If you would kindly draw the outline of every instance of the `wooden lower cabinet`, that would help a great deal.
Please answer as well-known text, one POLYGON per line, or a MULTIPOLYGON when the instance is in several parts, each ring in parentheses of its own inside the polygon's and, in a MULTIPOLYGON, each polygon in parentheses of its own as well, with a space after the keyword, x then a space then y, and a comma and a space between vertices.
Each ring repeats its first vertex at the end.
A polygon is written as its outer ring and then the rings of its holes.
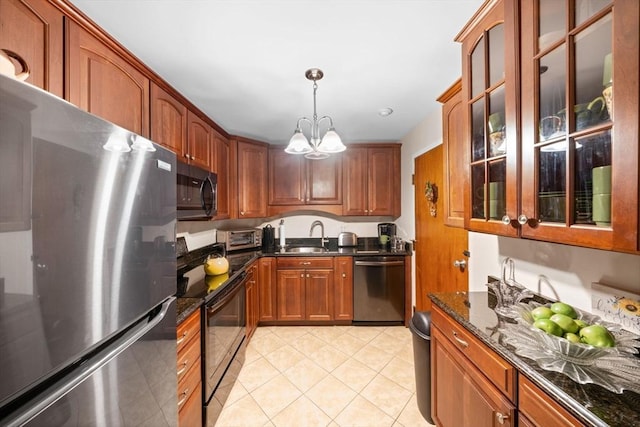
POLYGON ((508 426, 515 426, 516 403, 515 388, 517 375, 514 368, 456 323, 435 305, 432 312, 431 347, 432 409, 432 417, 436 425, 445 427, 508 426))
POLYGON ((353 320, 353 258, 349 256, 334 257, 334 320, 353 320))
POLYGON ((198 309, 179 325, 177 329, 177 369, 178 387, 177 391, 178 397, 178 422, 181 427, 202 426, 202 394, 201 389, 202 385, 201 356, 201 315, 198 309))
POLYGON ((525 377, 521 375, 519 378, 518 394, 519 426, 543 427, 548 426, 566 427, 583 426, 583 424, 567 411, 559 405, 547 394, 525 377))
POLYGON ((271 321, 276 320, 276 257, 265 257, 258 260, 258 289, 259 311, 259 321, 271 321))
POLYGON ((256 260, 247 270, 247 275, 245 279, 246 287, 246 335, 247 339, 250 339, 257 327, 259 320, 258 283, 257 285, 259 274, 258 263, 256 260))

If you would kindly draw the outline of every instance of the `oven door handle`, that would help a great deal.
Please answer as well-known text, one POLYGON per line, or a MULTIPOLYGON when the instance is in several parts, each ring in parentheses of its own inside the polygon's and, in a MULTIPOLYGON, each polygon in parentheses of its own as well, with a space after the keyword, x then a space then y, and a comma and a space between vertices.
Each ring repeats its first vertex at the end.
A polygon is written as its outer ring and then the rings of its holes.
POLYGON ((355 261, 355 265, 358 266, 384 266, 382 267, 391 266, 404 266, 404 261, 355 261))

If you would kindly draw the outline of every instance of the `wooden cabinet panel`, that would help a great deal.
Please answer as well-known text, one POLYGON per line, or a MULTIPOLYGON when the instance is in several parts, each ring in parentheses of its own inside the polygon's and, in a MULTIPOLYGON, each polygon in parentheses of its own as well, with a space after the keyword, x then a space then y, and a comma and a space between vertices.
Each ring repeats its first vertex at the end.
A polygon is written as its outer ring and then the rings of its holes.
POLYGON ((576 427, 584 425, 572 415, 558 404, 549 396, 527 378, 521 375, 519 379, 518 408, 521 414, 527 418, 528 425, 539 427, 549 426, 568 427, 576 427))
POLYGON ((465 171, 469 163, 464 136, 464 123, 461 88, 461 80, 459 80, 437 99, 442 103, 443 149, 443 166, 444 174, 441 193, 444 219, 445 225, 464 228, 464 196, 467 185, 465 181, 465 171))
POLYGON ((230 205, 231 201, 230 182, 231 178, 230 173, 230 163, 231 159, 230 154, 230 140, 214 130, 213 130, 212 136, 213 148, 216 154, 215 161, 212 165, 217 175, 217 214, 215 218, 217 220, 230 218, 230 205))
POLYGON ((237 174, 238 208, 238 218, 259 218, 267 216, 267 179, 268 175, 267 170, 267 158, 268 152, 266 144, 262 143, 249 141, 244 139, 239 139, 237 145, 237 174))
MULTIPOLYGON (((30 75, 25 81, 63 98, 63 14, 47 0, 1 0, 0 5, 0 48, 7 49, 20 55, 26 62, 30 69, 30 75)), ((21 66, 17 65, 18 71, 21 66)))
POLYGON ((508 363, 498 355, 483 344, 475 337, 464 329, 463 327, 448 316, 438 306, 432 306, 432 322, 438 325, 444 336, 450 340, 459 350, 463 354, 469 359, 470 363, 475 365, 494 385, 498 389, 513 401, 515 401, 516 391, 516 382, 517 374, 515 368, 508 363))
POLYGON ((306 203, 314 205, 339 205, 343 203, 342 194, 342 154, 333 154, 328 159, 320 160, 306 160, 306 203))
POLYGON ((492 427, 496 425, 507 426, 515 425, 515 405, 495 387, 487 379, 462 353, 456 345, 443 335, 439 328, 432 328, 431 350, 432 354, 432 408, 434 421, 439 425, 444 427, 471 426, 483 426, 492 427))
POLYGON ((269 151, 269 205, 305 205, 306 193, 305 160, 303 156, 297 155, 292 155, 285 152, 280 148, 271 148, 269 151))
POLYGON ((305 281, 304 277, 305 273, 305 269, 293 269, 289 270, 277 270, 276 290, 277 302, 277 320, 300 321, 305 319, 305 281))
POLYGON ((202 425, 202 406, 201 385, 202 381, 201 364, 201 319, 200 310, 197 310, 181 323, 177 326, 177 367, 178 387, 177 391, 178 395, 178 423, 182 426, 202 425))
POLYGON ((357 147, 351 146, 343 154, 343 215, 349 215, 400 216, 400 146, 396 144, 376 144, 364 145, 357 147))
POLYGON ((177 156, 182 157, 185 153, 187 149, 187 108, 170 94, 152 82, 151 87, 151 100, 150 104, 151 112, 151 140, 160 144, 173 151, 177 156))
POLYGON ((334 283, 335 287, 334 296, 334 320, 353 320, 353 257, 336 257, 334 260, 334 283))
POLYGON ((277 265, 278 269, 295 268, 303 268, 305 269, 312 268, 321 269, 319 268, 329 269, 333 268, 333 257, 322 257, 310 256, 308 257, 281 257, 277 258, 277 265))
POLYGON ((198 359, 197 364, 188 372, 186 377, 182 381, 178 383, 178 424, 181 426, 190 427, 196 425, 201 425, 202 410, 201 391, 201 372, 200 359, 198 359), (200 424, 190 424, 194 421, 200 420, 200 424), (197 404, 189 401, 196 398, 197 404))
POLYGON ((94 36, 72 21, 68 21, 67 27, 65 81, 66 98, 72 103, 83 109, 145 137, 149 137, 149 79, 141 72, 94 36))
POLYGON ((207 122, 189 110, 187 116, 187 125, 188 129, 187 134, 188 141, 187 148, 187 152, 183 155, 188 159, 189 163, 209 171, 213 170, 212 165, 212 161, 215 157, 212 147, 212 128, 207 122))
POLYGON ((309 269, 305 271, 305 319, 314 321, 319 320, 333 320, 334 299, 333 270, 323 270, 309 269))
POLYGON ((188 372, 197 364, 198 364, 201 356, 201 342, 199 334, 198 336, 190 340, 184 348, 178 352, 177 365, 177 372, 178 382, 182 381, 186 377, 188 372))
POLYGON ((276 258, 261 258, 259 261, 258 284, 259 314, 259 321, 271 321, 276 320, 276 258))
POLYGON ((200 318, 200 313, 201 312, 197 311, 192 314, 185 320, 177 326, 177 351, 179 352, 193 339, 200 336, 201 325, 200 318))
POLYGON ((246 335, 247 339, 250 339, 258 325, 259 319, 258 285, 257 283, 258 279, 258 263, 254 262, 247 270, 246 283, 246 335))

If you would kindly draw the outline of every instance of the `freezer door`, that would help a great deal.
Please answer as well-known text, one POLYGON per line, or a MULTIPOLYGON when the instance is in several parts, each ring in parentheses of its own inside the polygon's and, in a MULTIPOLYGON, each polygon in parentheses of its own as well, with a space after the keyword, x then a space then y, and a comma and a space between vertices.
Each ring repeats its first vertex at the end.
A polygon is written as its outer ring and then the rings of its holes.
POLYGON ((58 426, 62 427, 91 426, 177 426, 176 325, 176 313, 175 298, 171 298, 149 316, 165 316, 156 324, 157 318, 150 320, 144 319, 108 346, 101 350, 54 383, 51 387, 33 396, 4 419, 0 416, 0 422, 3 426, 24 425, 32 427, 58 426), (41 413, 41 407, 47 407, 41 413))

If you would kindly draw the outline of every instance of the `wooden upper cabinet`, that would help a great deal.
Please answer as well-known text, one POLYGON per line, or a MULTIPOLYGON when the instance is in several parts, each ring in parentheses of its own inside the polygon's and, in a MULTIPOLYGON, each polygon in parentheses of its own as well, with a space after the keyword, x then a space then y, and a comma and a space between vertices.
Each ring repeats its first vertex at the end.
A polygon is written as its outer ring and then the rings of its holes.
POLYGON ((68 101, 87 111, 145 137, 149 137, 149 79, 140 71, 124 59, 109 46, 69 19, 67 27, 65 77, 65 94, 68 101))
MULTIPOLYGON (((465 179, 468 162, 466 143, 464 136, 464 120, 461 87, 461 80, 459 80, 437 99, 442 103, 443 153, 443 168, 444 172, 441 195, 443 203, 444 221, 446 225, 462 228, 464 227, 464 205, 466 184, 465 179)), ((423 182, 415 184, 422 186, 423 182)))
POLYGON ((238 218, 259 218, 267 216, 267 166, 268 148, 267 144, 242 138, 237 138, 237 187, 238 203, 237 208, 238 218))
POLYGON ((470 165, 465 170, 468 194, 465 198, 465 227, 472 230, 517 237, 518 229, 512 225, 516 223, 518 207, 518 174, 519 134, 518 119, 519 113, 517 63, 513 58, 518 58, 517 2, 500 0, 485 3, 455 39, 462 43, 462 83, 463 135, 470 165))
POLYGON ((182 156, 185 151, 187 142, 187 108, 173 96, 152 82, 151 87, 151 140, 160 144, 171 150, 179 156, 182 156))
MULTIPOLYGON (((63 98, 63 14, 47 0, 0 0, 0 48, 9 50, 19 55, 27 64, 30 70, 30 75, 25 81, 63 98)), ((17 70, 21 69, 20 65, 16 63, 17 70)))
POLYGON ((342 205, 342 156, 338 154, 322 160, 311 160, 299 155, 292 155, 284 152, 281 147, 274 147, 269 150, 269 205, 342 205))
POLYGON ((213 170, 212 166, 215 162, 216 155, 212 148, 212 135, 213 131, 211 127, 207 122, 188 109, 187 116, 187 125, 188 129, 187 134, 187 149, 182 157, 189 163, 209 171, 213 170))
POLYGON ((638 94, 640 89, 638 78, 640 33, 638 29, 640 2, 617 0, 595 2, 589 7, 577 7, 567 0, 554 2, 521 2, 522 27, 521 34, 522 148, 521 229, 523 237, 608 250, 635 251, 639 249, 639 144, 638 94))
POLYGON ((226 219, 230 218, 230 210, 231 196, 230 183, 231 179, 230 174, 230 163, 231 159, 230 155, 231 151, 229 139, 213 129, 212 137, 213 149, 216 154, 215 159, 215 163, 213 163, 214 171, 217 175, 217 214, 215 219, 226 219))
POLYGON ((343 215, 353 215, 400 216, 400 144, 364 144, 360 146, 351 145, 343 154, 343 215))

